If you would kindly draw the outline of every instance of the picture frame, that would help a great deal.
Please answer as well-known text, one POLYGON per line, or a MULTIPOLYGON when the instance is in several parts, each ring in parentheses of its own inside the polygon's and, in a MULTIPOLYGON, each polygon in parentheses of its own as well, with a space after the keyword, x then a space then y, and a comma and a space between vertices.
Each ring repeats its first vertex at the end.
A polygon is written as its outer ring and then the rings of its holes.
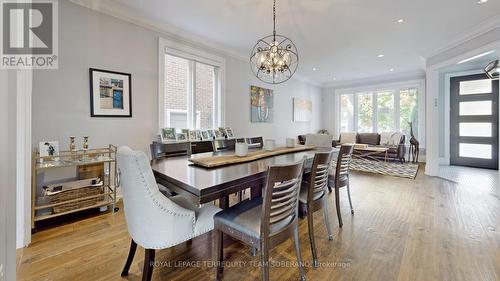
POLYGON ((55 157, 59 156, 59 142, 57 141, 41 141, 43 142, 39 142, 39 156, 42 157, 55 157))
POLYGON ((224 138, 223 135, 220 130, 214 130, 215 134, 215 139, 220 139, 224 138))
POLYGON ((178 142, 184 142, 188 141, 188 134, 184 133, 177 133, 176 136, 178 142))
POLYGON ((218 130, 219 131, 221 136, 220 138, 226 138, 226 131, 224 127, 219 127, 218 130))
POLYGON ((202 136, 201 130, 196 130, 196 140, 202 140, 203 139, 202 136))
POLYGON ((177 141, 177 137, 175 128, 162 128, 161 131, 161 141, 164 142, 173 142, 177 141))
POLYGON ((215 138, 215 130, 211 129, 208 129, 207 132, 209 139, 211 140, 215 138))
POLYGON ((205 130, 201 130, 202 141, 203 140, 208 140, 210 139, 208 135, 208 132, 205 130))
POLYGON ((232 129, 230 127, 226 127, 225 130, 227 138, 234 138, 234 134, 232 129))
POLYGON ((188 130, 188 137, 189 141, 194 141, 198 140, 197 137, 196 130, 188 130))
POLYGON ((93 68, 89 68, 90 96, 90 113, 91 117, 132 117, 132 98, 131 73, 126 73, 93 68))

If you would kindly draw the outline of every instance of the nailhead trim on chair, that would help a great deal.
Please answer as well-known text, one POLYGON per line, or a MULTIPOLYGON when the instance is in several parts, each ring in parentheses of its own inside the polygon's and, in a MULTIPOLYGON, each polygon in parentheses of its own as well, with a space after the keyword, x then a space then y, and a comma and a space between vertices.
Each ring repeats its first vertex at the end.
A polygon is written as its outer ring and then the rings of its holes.
MULTIPOLYGON (((192 216, 192 234, 179 241, 168 244, 161 245, 150 247, 148 248, 155 249, 163 249, 172 247, 198 236, 208 232, 214 228, 209 228, 195 235, 194 230, 195 230, 196 218, 194 214, 182 214, 176 213, 168 209, 157 201, 153 196, 151 191, 146 182, 144 175, 145 172, 142 170, 136 155, 131 155, 139 168, 141 177, 143 183, 143 187, 145 187, 148 194, 150 198, 155 204, 159 208, 166 213, 171 215, 184 217, 188 216, 192 216)), ((175 202, 171 202, 174 204, 178 206, 175 202)), ((123 156, 129 157, 129 155, 125 155, 123 156)))

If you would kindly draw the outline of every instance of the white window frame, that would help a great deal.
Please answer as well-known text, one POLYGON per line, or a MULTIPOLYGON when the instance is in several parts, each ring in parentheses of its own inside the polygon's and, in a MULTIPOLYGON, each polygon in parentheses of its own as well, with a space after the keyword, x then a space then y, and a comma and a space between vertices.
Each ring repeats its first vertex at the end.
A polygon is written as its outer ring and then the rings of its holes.
POLYGON ((372 94, 373 108, 372 124, 373 132, 378 132, 378 105, 377 100, 379 92, 390 91, 394 93, 394 127, 396 131, 400 131, 400 90, 408 88, 416 88, 418 92, 418 129, 419 139, 421 147, 425 147, 425 80, 421 79, 417 80, 412 80, 393 83, 380 84, 357 87, 344 88, 335 90, 335 119, 336 133, 340 136, 341 124, 341 116, 340 99, 341 95, 353 95, 353 113, 354 117, 353 124, 353 131, 358 131, 358 94, 363 93, 368 93, 372 94))
MULTIPOLYGON (((167 54, 183 58, 189 60, 191 70, 189 75, 188 88, 191 93, 194 85, 196 72, 193 65, 197 62, 213 66, 215 67, 214 78, 214 92, 216 93, 214 97, 214 128, 220 126, 225 126, 225 81, 226 65, 225 58, 190 45, 175 41, 159 37, 158 59, 159 65, 159 86, 158 90, 159 102, 159 112, 158 127, 161 131, 165 117, 165 99, 166 95, 165 90, 165 55, 167 54)), ((195 102, 196 96, 194 92, 188 96, 188 108, 191 113, 188 117, 188 127, 195 126, 197 121, 195 106, 195 102)))

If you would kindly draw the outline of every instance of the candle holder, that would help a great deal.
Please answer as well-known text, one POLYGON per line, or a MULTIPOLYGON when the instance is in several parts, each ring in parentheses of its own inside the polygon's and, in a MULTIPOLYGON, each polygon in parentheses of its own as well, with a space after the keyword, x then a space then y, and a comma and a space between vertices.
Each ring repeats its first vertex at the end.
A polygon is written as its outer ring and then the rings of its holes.
POLYGON ((84 136, 83 139, 83 161, 87 161, 88 159, 87 150, 89 149, 89 145, 88 142, 89 138, 88 136, 84 136))

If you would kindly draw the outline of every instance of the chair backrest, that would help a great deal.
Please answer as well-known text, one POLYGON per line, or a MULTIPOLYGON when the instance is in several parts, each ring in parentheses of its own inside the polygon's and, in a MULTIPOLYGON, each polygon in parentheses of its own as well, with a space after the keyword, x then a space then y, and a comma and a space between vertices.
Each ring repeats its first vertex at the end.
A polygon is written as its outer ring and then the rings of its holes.
POLYGON ((353 149, 354 145, 341 145, 340 151, 339 151, 337 160, 336 169, 335 179, 336 183, 336 187, 340 187, 344 186, 348 183, 349 177, 349 168, 352 157, 353 149))
POLYGON ((332 146, 332 142, 333 138, 332 135, 322 134, 307 134, 306 137, 305 144, 310 146, 314 146, 318 148, 331 148, 332 146))
POLYGON ((292 164, 286 165, 277 165, 268 167, 267 178, 263 200, 263 216, 261 222, 261 233, 264 238, 272 236, 277 233, 286 228, 296 220, 298 211, 298 200, 304 164, 306 157, 304 159, 292 164))
POLYGON ((306 141, 306 135, 298 135, 298 140, 299 144, 304 145, 305 145, 306 141))
POLYGON ((313 200, 317 200, 323 197, 328 181, 329 170, 330 168, 333 155, 333 150, 329 149, 331 150, 316 152, 311 169, 310 179, 308 187, 308 202, 313 202, 313 200))
POLYGON ((247 138, 247 144, 249 144, 249 147, 256 148, 262 148, 264 144, 263 137, 253 137, 251 138, 247 138))
POLYGON ((153 142, 150 146, 151 156, 153 160, 159 159, 160 158, 174 156, 185 155, 189 154, 189 142, 177 143, 165 143, 153 142))
POLYGON ((193 220, 195 219, 195 215, 193 211, 185 209, 176 204, 166 197, 160 192, 154 176, 148 159, 145 153, 141 151, 134 151, 127 147, 119 147, 117 155, 117 163, 119 171, 119 178, 123 196, 124 212, 128 230, 133 240, 138 244, 146 248, 157 249, 167 245, 175 245, 183 235, 189 235, 194 231, 193 220), (176 224, 175 230, 171 227, 176 224))
POLYGON ((236 140, 234 139, 221 139, 219 140, 215 140, 213 146, 214 144, 214 150, 217 151, 231 150, 235 150, 235 146, 236 140))
POLYGON ((193 141, 195 142, 191 142, 191 149, 190 153, 192 154, 205 153, 210 152, 214 152, 213 142, 211 141, 193 141))

